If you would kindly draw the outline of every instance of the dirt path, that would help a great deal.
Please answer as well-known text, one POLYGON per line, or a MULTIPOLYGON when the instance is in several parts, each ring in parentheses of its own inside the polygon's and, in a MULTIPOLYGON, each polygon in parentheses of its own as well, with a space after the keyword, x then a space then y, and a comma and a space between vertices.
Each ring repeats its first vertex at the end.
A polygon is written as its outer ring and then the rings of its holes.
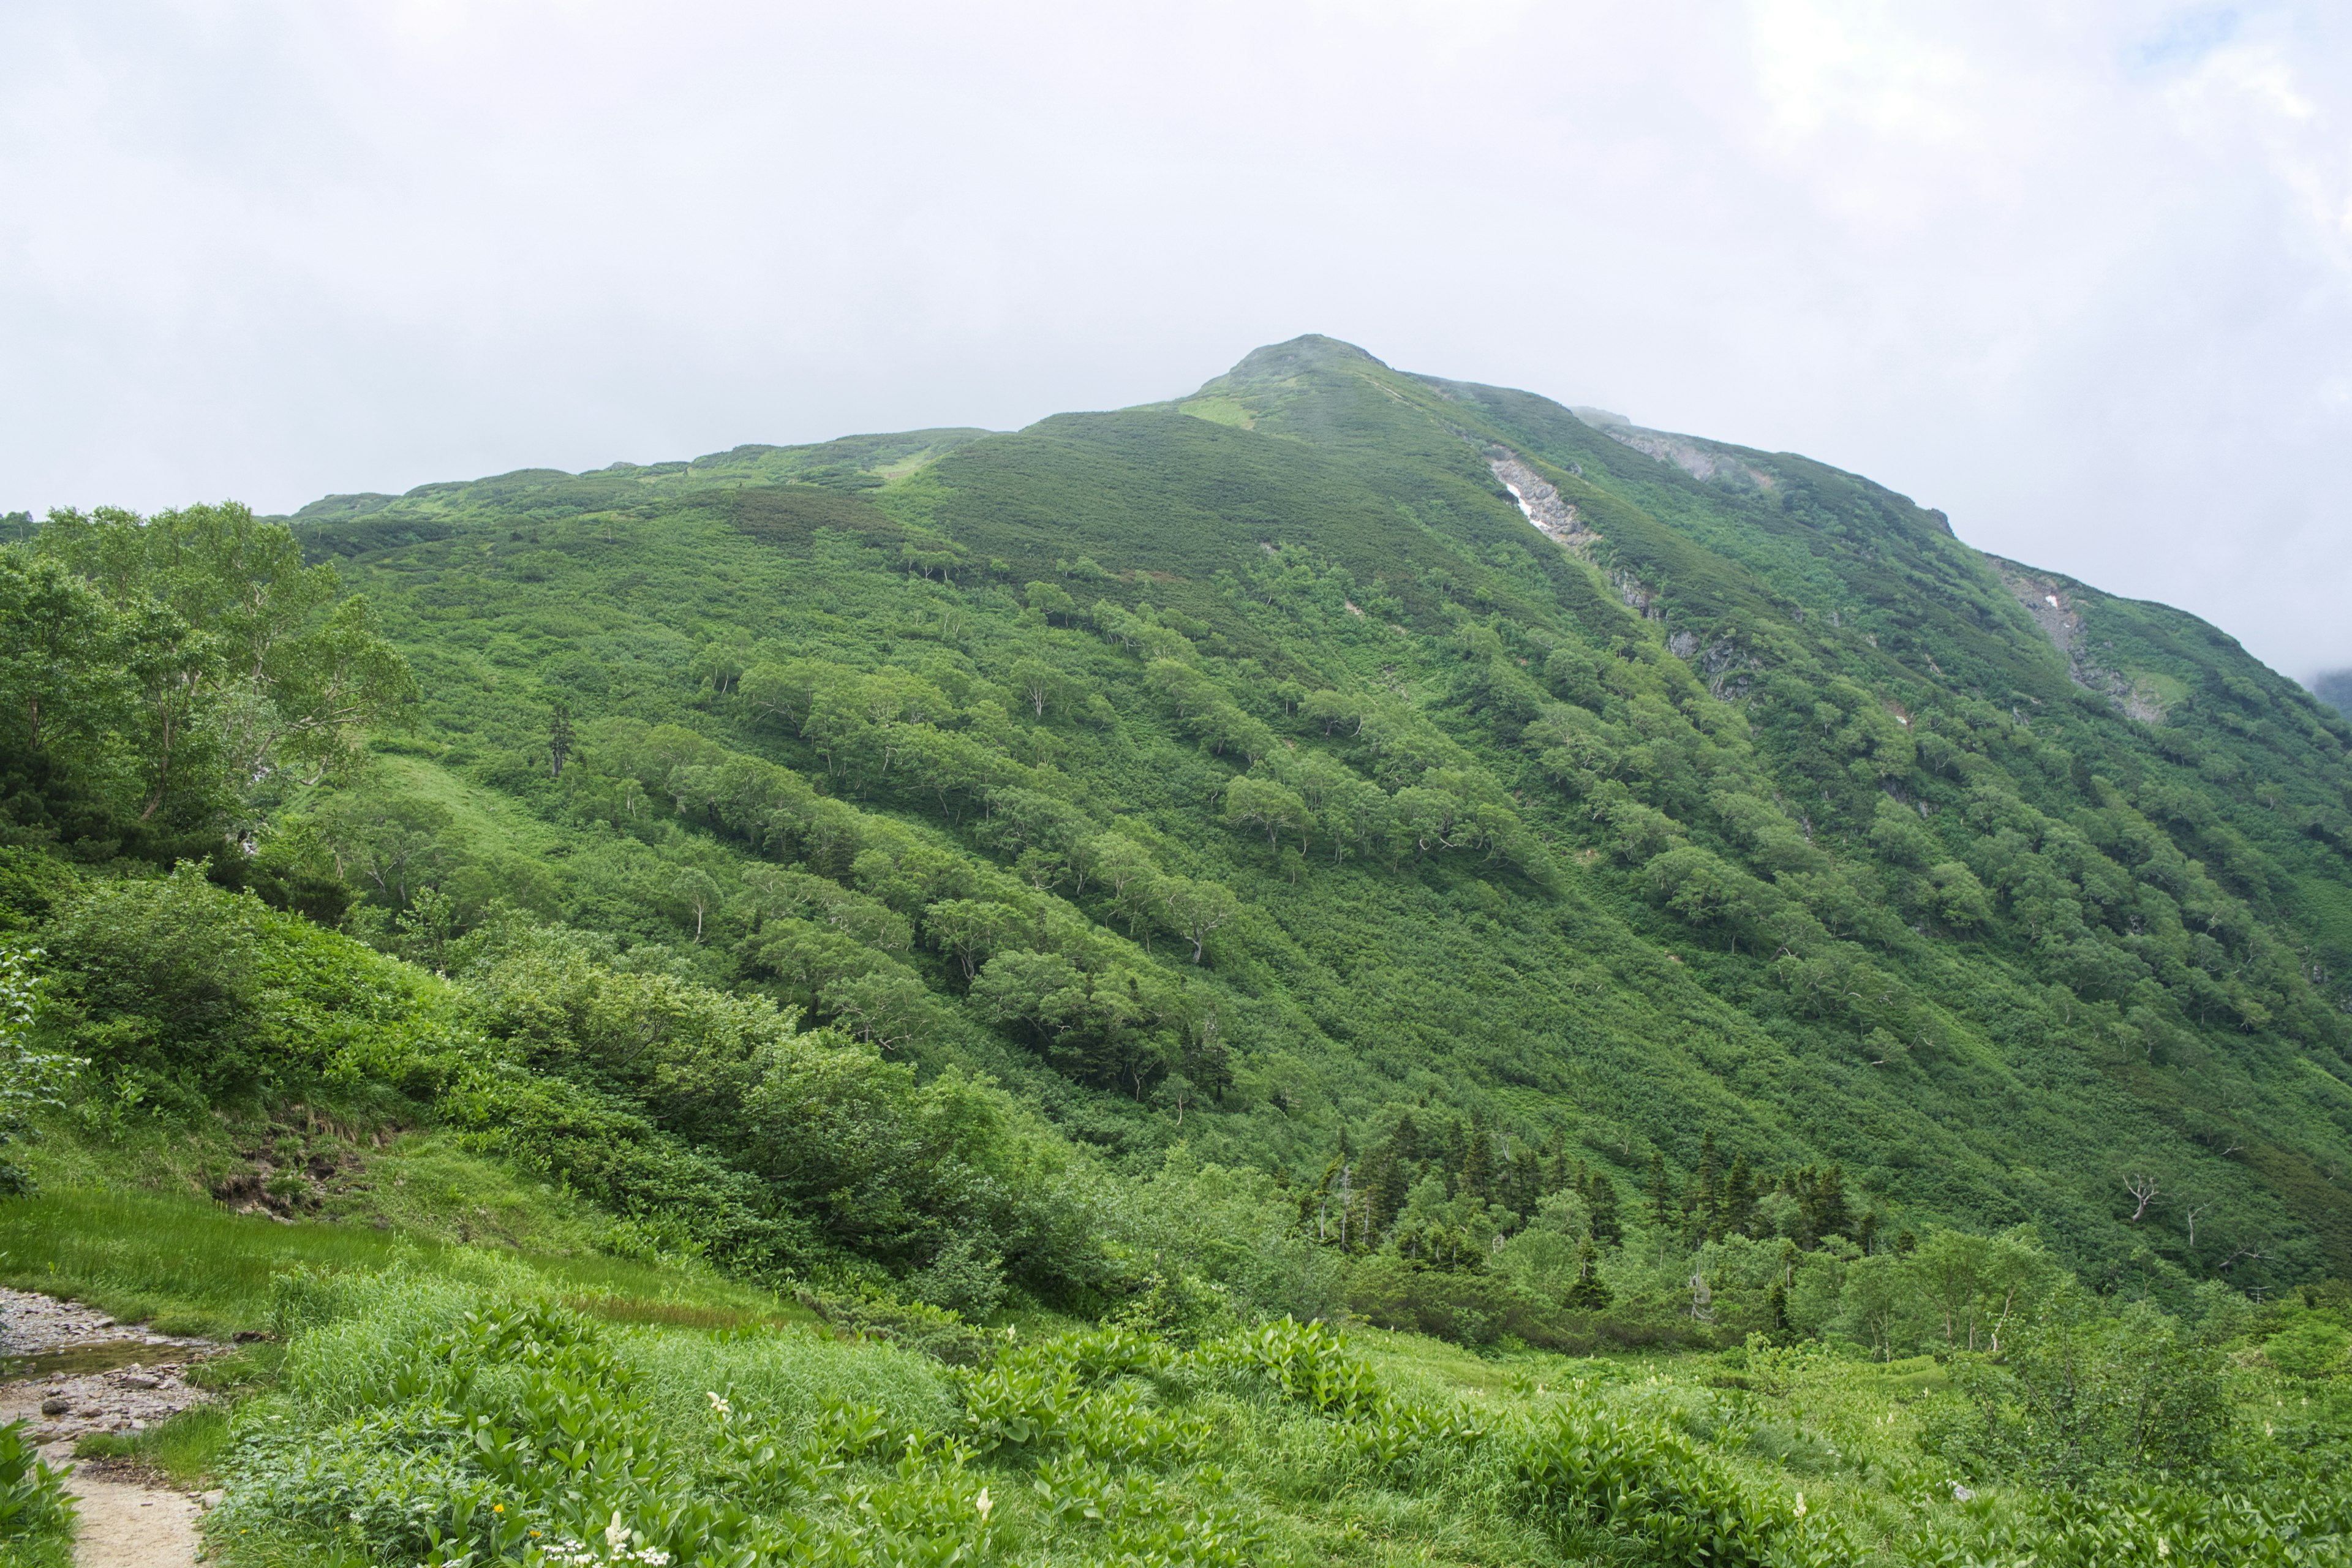
POLYGON ((194 1568, 199 1542, 195 1523, 203 1510, 196 1499, 173 1489, 96 1476, 82 1469, 70 1478, 68 1488, 80 1499, 80 1516, 76 1548, 77 1568, 194 1568))
POLYGON ((195 1523, 203 1510, 197 1499, 130 1472, 72 1459, 75 1439, 87 1433, 140 1431, 209 1397, 181 1377, 188 1363, 217 1347, 203 1341, 152 1334, 80 1304, 0 1288, 0 1347, 16 1375, 0 1385, 0 1424, 26 1418, 47 1464, 68 1472, 68 1489, 79 1500, 77 1568, 193 1568, 200 1547, 195 1523))

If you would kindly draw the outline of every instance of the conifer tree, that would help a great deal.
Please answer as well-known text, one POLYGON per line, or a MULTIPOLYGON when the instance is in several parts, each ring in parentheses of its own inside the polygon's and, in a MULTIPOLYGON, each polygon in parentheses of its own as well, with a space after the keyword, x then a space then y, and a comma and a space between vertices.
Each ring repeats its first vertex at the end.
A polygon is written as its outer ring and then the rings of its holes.
POLYGON ((1401 1114, 1391 1135, 1390 1143, 1401 1162, 1415 1162, 1423 1158, 1417 1124, 1409 1110, 1401 1114))
POLYGON ((1817 1202, 1817 1217, 1813 1227, 1818 1237, 1846 1234, 1852 1229, 1853 1218, 1843 1192, 1843 1173, 1841 1165, 1832 1163, 1823 1174, 1817 1202))
POLYGON ((1685 1226, 1689 1239, 1694 1243, 1715 1238, 1711 1231, 1719 1201, 1720 1171, 1715 1133, 1710 1130, 1704 1134, 1700 1160, 1695 1182, 1685 1196, 1685 1226))
POLYGON ((1412 1185, 1412 1171, 1400 1148, 1396 1138, 1367 1161, 1368 1223, 1375 1234, 1387 1232, 1402 1210, 1412 1185))
POLYGON ((1623 1232, 1618 1215, 1618 1197, 1612 1182, 1605 1172, 1594 1172, 1580 1193, 1587 1202, 1591 1235, 1596 1243, 1605 1247, 1622 1245, 1623 1232))
POLYGON ((1747 1235, 1752 1224, 1756 1194, 1752 1170, 1746 1153, 1735 1155, 1730 1172, 1719 1195, 1714 1231, 1717 1240, 1727 1235, 1747 1235))
POLYGON ((1597 1269, 1597 1252, 1593 1241, 1588 1237, 1580 1243, 1577 1254, 1577 1277, 1565 1294, 1565 1305, 1581 1310, 1601 1310, 1613 1302, 1613 1293, 1606 1283, 1600 1279, 1597 1269))
POLYGON ((1483 1114, 1475 1113, 1462 1169, 1461 1189, 1473 1196, 1491 1201, 1495 1190, 1493 1155, 1490 1137, 1484 1124, 1483 1114))
POLYGON ((550 748, 551 763, 551 777, 559 780, 565 763, 574 748, 575 736, 568 703, 559 701, 554 704, 551 730, 550 748))

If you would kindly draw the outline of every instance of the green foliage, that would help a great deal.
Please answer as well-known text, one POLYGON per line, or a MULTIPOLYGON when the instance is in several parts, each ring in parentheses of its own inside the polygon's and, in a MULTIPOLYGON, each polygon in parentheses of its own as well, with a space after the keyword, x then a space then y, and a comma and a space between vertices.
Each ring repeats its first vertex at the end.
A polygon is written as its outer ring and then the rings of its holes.
MULTIPOLYGON (((35 1043, 36 1007, 42 985, 35 965, 47 955, 42 950, 0 947, 0 1146, 23 1137, 33 1115, 41 1109, 60 1107, 78 1070, 88 1064, 81 1058, 37 1047, 35 1043)), ((0 1160, 0 1194, 27 1191, 28 1180, 16 1164, 0 1160)))
POLYGON ((39 1034, 71 1045, 119 1085, 137 1085, 145 1098, 195 1111, 215 1100, 236 1100, 298 1087, 328 1073, 339 1049, 354 1037, 406 1026, 424 1003, 415 977, 298 917, 272 910, 255 896, 226 894, 185 863, 166 878, 93 882, 63 905, 45 933, 53 976, 42 1000, 39 1034))
POLYGON ((28 1422, 20 1419, 0 1426, 0 1542, 20 1550, 65 1540, 70 1532, 75 1513, 74 1500, 66 1493, 63 1474, 50 1467, 28 1440, 28 1422))
POLYGON ((212 1125, 206 1108, 326 1092, 363 1113, 397 1114, 422 1104, 470 1150, 497 1156, 619 1217, 605 1247, 707 1258, 756 1279, 898 1277, 913 1298, 981 1319, 1013 1292, 1088 1308, 1164 1289, 1160 1268, 1185 1268, 1183 1291, 1241 1289, 1272 1308, 1301 1301, 1280 1208, 1266 1193, 1220 1192, 1217 1232, 1185 1214, 1176 1186, 1127 1184, 1101 1170, 987 1081, 955 1068, 926 1076, 842 1032, 802 1029, 795 1012, 664 973, 617 967, 608 943, 512 921, 453 942, 444 956, 459 979, 432 976, 184 869, 168 878, 94 881, 65 900, 49 928, 51 972, 37 1028, 92 1051, 99 1071, 70 1108, 68 1122, 123 1144, 145 1118, 212 1125))
POLYGON ((1930 1424, 1929 1445, 1979 1477, 2016 1475, 2075 1487, 2100 1472, 2192 1470, 2210 1463, 2228 1426, 2220 1349, 2144 1302, 2115 1317, 2098 1311, 2069 1286, 2015 1333, 2008 1352, 1997 1360, 1967 1362, 1955 1382, 1956 1407, 1930 1424))
POLYGON ((1374 1520, 1409 1551, 1444 1538, 1481 1555, 1542 1553, 1675 1563, 2057 1562, 2328 1563, 2344 1549, 2341 1489, 2313 1483, 2288 1445, 2245 1435, 2273 1386, 2204 1391, 2230 1438, 2190 1479, 2167 1479, 2168 1459, 2147 1453, 2059 1484, 1955 1485, 1948 1460, 1914 1447, 1910 1387, 1848 1360, 1752 1343, 1738 1357, 1637 1365, 1529 1355, 1462 1390, 1427 1343, 1391 1338, 1368 1355, 1324 1326, 1285 1320, 1186 1347, 1126 1326, 999 1339, 984 1363, 954 1371, 879 1345, 813 1340, 795 1330, 718 1334, 604 1327, 529 1296, 398 1276, 302 1288, 281 1379, 236 1414, 213 1538, 241 1559, 257 1539, 310 1551, 539 1564, 557 1559, 801 1563, 840 1556, 939 1561, 1118 1557, 1225 1564, 1342 1551, 1374 1520))
POLYGON ((233 824, 230 814, 262 802, 286 781, 314 784, 352 764, 359 731, 416 699, 407 662, 386 642, 366 599, 343 596, 333 567, 307 565, 292 531, 231 503, 163 512, 149 520, 117 510, 54 512, 28 549, 12 545, 0 556, 1 713, 14 777, 6 810, 17 831, 100 859, 119 850, 152 854, 180 838, 203 851, 233 824))
POLYGON ((1775 1545, 1796 1518, 1787 1509, 1753 1496, 1732 1473, 1664 1423, 1612 1420, 1573 1407, 1560 1411, 1549 1426, 1527 1438, 1514 1459, 1511 1497, 1516 1507, 1551 1528, 1571 1550, 1599 1535, 1598 1546, 1614 1537, 1637 1542, 1654 1562, 1715 1568, 1773 1562, 1775 1545))
POLYGON ((1670 462, 1528 395, 1402 374, 1344 345, 1307 339, 1253 354, 1197 405, 1055 418, 1012 436, 928 431, 574 476, 541 471, 320 504, 285 530, 227 507, 58 519, 7 556, 6 807, 19 839, 91 868, 86 882, 5 862, 9 922, 52 953, 42 1047, 93 1060, 80 1106, 94 1128, 330 1081, 414 1103, 469 1141, 610 1208, 643 1243, 856 1297, 868 1284, 967 1313, 1143 1309, 1192 1324, 1339 1308, 1484 1344, 1739 1343, 1751 1332, 1950 1353, 2042 1307, 2053 1279, 2190 1312, 2200 1281, 2265 1289, 2352 1268, 2352 1205, 2339 1190, 2352 937, 2342 724, 2203 626, 1971 552, 1908 500, 1805 460, 1685 440, 1670 462), (115 858, 202 859, 207 877, 410 961, 397 967, 198 895, 198 874, 112 883, 115 858), (1529 528, 1491 463, 1538 472, 1579 521, 1568 547, 1529 528), (2054 597, 2080 625, 2062 650, 2032 617, 2054 597), (1185 1161, 1247 1196, 1213 1206, 1185 1161))
POLYGON ((226 1409, 215 1404, 186 1409, 145 1430, 127 1433, 91 1433, 76 1441, 75 1457, 125 1460, 159 1470, 178 1487, 192 1488, 208 1481, 228 1439, 229 1423, 226 1409))

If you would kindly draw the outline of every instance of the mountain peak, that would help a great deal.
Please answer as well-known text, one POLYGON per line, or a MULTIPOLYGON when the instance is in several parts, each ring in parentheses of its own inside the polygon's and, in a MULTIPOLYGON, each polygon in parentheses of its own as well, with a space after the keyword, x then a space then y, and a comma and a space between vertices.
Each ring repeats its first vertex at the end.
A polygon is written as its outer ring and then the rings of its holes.
POLYGON ((1288 379, 1312 371, 1336 369, 1359 363, 1387 370, 1387 364, 1354 344, 1325 335, 1309 333, 1279 343, 1262 346, 1253 351, 1234 365, 1224 380, 1248 382, 1288 379))

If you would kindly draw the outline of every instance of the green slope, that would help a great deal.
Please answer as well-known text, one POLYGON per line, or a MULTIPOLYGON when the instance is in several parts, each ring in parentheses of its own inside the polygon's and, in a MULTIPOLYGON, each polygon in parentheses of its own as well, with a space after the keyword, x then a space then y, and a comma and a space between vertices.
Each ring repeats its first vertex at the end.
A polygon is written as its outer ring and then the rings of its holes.
POLYGON ((1402 1111, 1431 1133, 1472 1117, 1516 1170, 1558 1141, 1638 1190, 1656 1154, 1680 1191, 1708 1135, 1765 1174, 1830 1163, 1889 1226, 2035 1220, 2095 1279, 2274 1280, 2352 1269, 2352 1119, 2342 975, 2352 963, 2345 723, 2202 622, 1976 552, 1907 498, 1804 458, 1586 422, 1535 395, 1397 373, 1349 345, 1312 337, 1257 352, 1192 399, 1118 413, 1060 416, 1013 435, 934 430, 573 476, 539 471, 306 508, 297 531, 373 601, 425 682, 422 716, 370 782, 302 803, 286 839, 383 854, 356 818, 416 817, 419 872, 473 921, 499 900, 614 934, 713 983, 769 992, 937 1066, 961 1060, 1003 1076, 1081 1138, 1140 1155, 1176 1141, 1314 1184, 1338 1152, 1409 1181, 1445 1162, 1388 1136, 1402 1111), (1565 545, 1529 526, 1496 464, 1544 479, 1576 516, 1565 545), (1239 909, 1194 952, 1167 893, 1229 889, 1239 909), (1132 852, 1159 897, 1119 899, 1091 862, 1132 852), (547 737, 559 702, 581 733, 572 765, 551 778, 547 737), (2162 1194, 2136 1219, 2126 1180, 2152 1174, 2162 1194))

